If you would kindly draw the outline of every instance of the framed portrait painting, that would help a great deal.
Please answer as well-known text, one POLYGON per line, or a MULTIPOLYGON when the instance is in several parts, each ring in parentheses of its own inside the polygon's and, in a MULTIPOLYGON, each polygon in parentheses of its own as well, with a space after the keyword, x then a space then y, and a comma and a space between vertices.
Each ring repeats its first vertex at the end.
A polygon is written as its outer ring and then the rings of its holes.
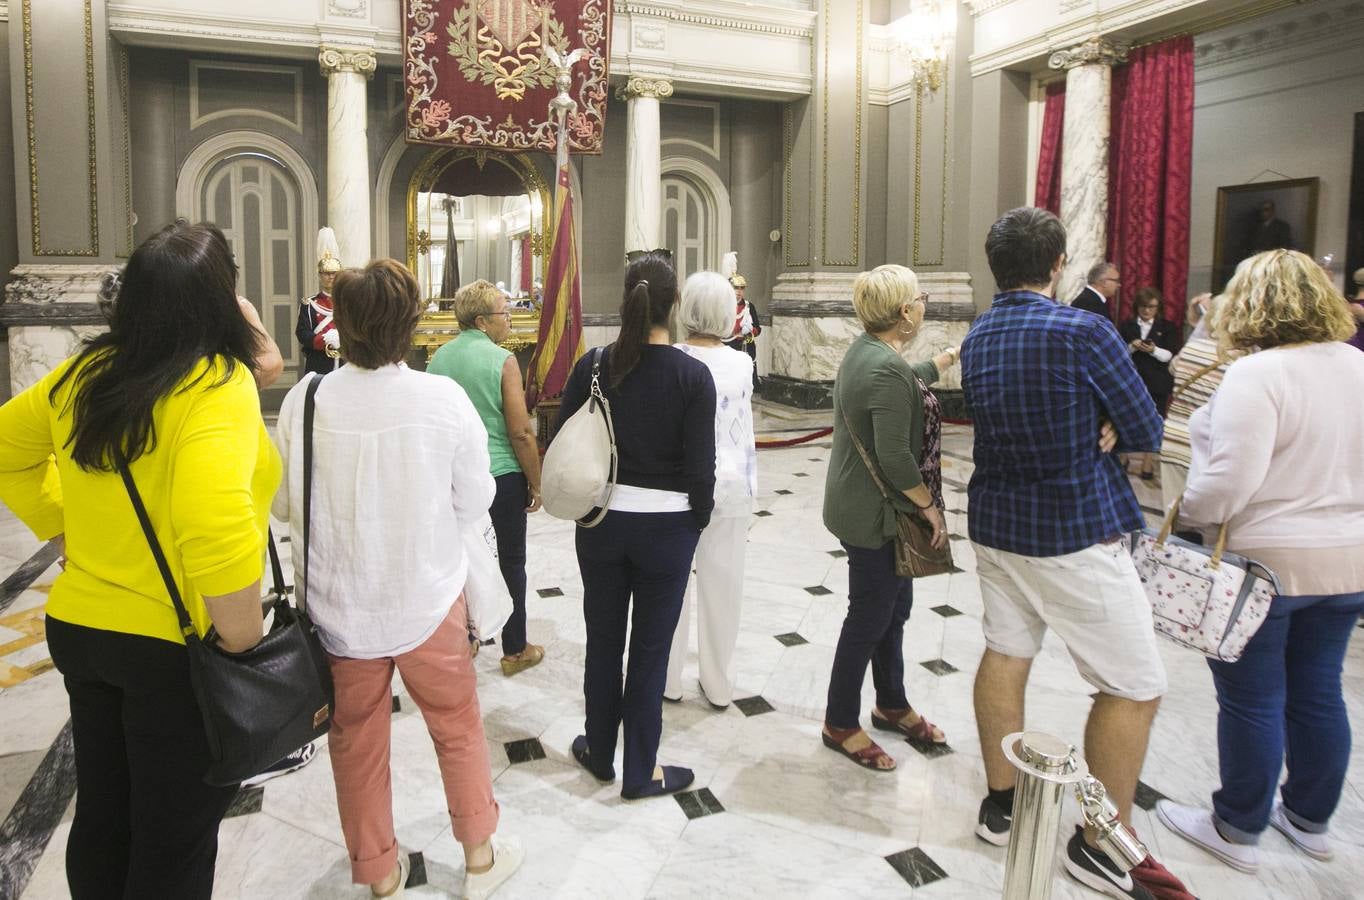
POLYGON ((1291 249, 1314 255, 1319 177, 1218 187, 1212 290, 1219 293, 1234 274, 1237 264, 1248 257, 1270 249, 1291 249))

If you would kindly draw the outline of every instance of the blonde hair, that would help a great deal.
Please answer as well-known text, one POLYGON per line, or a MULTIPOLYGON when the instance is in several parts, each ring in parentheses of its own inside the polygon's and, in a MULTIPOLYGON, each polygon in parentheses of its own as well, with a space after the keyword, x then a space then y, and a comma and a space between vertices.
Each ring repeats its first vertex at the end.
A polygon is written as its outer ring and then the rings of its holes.
POLYGON ((914 300, 919 290, 918 276, 909 268, 896 264, 885 264, 856 276, 853 286, 853 308, 867 333, 883 332, 893 327, 901 320, 901 310, 904 305, 914 300))
POLYGON ((497 298, 503 294, 495 285, 482 278, 460 288, 455 295, 453 305, 457 320, 462 329, 471 329, 476 327, 476 319, 480 316, 490 316, 494 311, 497 298))
POLYGON ((717 272, 704 271, 694 273, 688 277, 683 287, 680 307, 677 318, 681 331, 689 337, 710 337, 728 341, 733 334, 736 318, 737 301, 735 291, 730 282, 717 272))
POLYGON ((1280 249, 1260 253, 1241 262, 1216 307, 1210 313, 1210 327, 1223 351, 1271 347, 1296 343, 1325 343, 1345 340, 1354 334, 1356 327, 1346 302, 1317 263, 1302 252, 1280 249))

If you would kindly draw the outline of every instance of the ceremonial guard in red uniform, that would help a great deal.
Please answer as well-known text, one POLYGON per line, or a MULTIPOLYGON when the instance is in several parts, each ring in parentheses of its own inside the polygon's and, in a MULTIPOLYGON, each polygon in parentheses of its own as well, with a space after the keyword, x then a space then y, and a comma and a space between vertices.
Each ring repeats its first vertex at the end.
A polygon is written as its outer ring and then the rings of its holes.
POLYGON ((746 352, 754 361, 754 386, 758 383, 756 360, 757 353, 756 339, 762 332, 757 307, 745 297, 747 284, 744 276, 737 272, 737 253, 731 252, 725 255, 722 264, 722 274, 726 275, 736 294, 736 317, 731 339, 724 342, 729 348, 746 352))
POLYGON ((332 371, 340 365, 340 340, 334 324, 331 291, 335 278, 341 267, 335 235, 331 228, 322 228, 318 236, 318 275, 320 289, 318 293, 302 301, 296 325, 296 336, 300 344, 303 358, 303 373, 313 372, 324 373, 332 371))

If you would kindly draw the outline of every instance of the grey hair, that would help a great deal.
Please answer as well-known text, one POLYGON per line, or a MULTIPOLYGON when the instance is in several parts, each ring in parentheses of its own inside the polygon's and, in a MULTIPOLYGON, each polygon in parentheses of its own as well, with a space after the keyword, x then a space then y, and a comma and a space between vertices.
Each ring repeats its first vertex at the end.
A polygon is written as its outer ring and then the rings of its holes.
POLYGON ((1087 284, 1095 284, 1110 269, 1117 269, 1116 265, 1110 261, 1105 260, 1097 263, 1090 268, 1087 275, 1087 284))
POLYGON ((687 278, 683 286, 680 308, 677 319, 680 330, 689 337, 711 337, 721 340, 727 340, 732 336, 736 317, 736 294, 728 280, 718 272, 703 271, 694 273, 687 278))

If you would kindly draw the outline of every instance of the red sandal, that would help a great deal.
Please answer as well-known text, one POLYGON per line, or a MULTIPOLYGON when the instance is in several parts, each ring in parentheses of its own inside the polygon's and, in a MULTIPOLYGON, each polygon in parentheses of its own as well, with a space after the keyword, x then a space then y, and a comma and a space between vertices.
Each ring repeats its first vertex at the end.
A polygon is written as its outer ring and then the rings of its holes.
POLYGON ((896 767, 895 760, 886 751, 873 741, 868 746, 856 751, 847 750, 843 743, 863 730, 859 728, 847 729, 833 729, 826 725, 822 732, 822 739, 825 746, 841 754, 863 768, 879 772, 893 772, 896 767), (892 762, 888 768, 879 764, 882 758, 888 759, 892 762))
POLYGON ((903 714, 911 712, 912 708, 890 712, 901 714, 892 719, 881 716, 875 708, 871 713, 871 719, 874 729, 897 732, 913 742, 929 745, 946 743, 945 734, 942 740, 936 740, 934 733, 937 727, 921 715, 916 723, 907 725, 902 722, 903 714))

